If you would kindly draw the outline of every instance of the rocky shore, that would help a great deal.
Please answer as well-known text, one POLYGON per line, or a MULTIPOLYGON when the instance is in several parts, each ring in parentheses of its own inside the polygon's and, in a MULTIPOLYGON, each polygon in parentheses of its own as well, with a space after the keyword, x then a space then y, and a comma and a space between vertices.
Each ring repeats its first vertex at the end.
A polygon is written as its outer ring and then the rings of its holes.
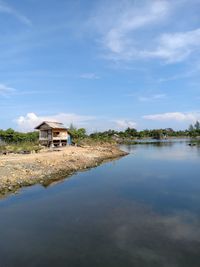
POLYGON ((97 166, 103 162, 109 160, 123 156, 128 154, 117 147, 112 145, 102 145, 100 146, 96 146, 74 147, 71 146, 54 150, 50 150, 41 152, 36 154, 24 155, 18 155, 12 154, 8 155, 0 156, 0 195, 4 195, 10 192, 15 192, 20 188, 24 186, 28 186, 39 183, 45 185, 49 184, 56 180, 59 180, 74 173, 78 171, 97 166))

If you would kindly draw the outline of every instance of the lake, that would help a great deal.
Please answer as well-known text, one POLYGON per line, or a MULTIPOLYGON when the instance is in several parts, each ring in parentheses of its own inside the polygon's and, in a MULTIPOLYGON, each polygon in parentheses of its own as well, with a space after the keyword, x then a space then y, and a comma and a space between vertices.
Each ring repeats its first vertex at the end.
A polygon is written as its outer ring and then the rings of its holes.
POLYGON ((187 142, 180 141, 176 142, 166 142, 151 144, 141 144, 121 147, 131 154, 118 160, 107 163, 85 172, 81 172, 46 188, 38 185, 23 189, 16 195, 12 195, 0 201, 0 267, 61 267, 145 267, 200 267, 200 147, 187 145, 187 142))

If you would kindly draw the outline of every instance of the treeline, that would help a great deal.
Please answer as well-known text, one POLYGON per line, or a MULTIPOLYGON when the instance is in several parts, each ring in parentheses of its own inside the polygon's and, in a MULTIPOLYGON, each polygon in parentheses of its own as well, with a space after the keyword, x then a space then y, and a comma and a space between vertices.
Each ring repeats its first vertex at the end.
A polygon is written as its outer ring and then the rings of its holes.
POLYGON ((195 121, 197 122, 193 125, 192 123, 189 127, 189 130, 190 136, 195 137, 200 136, 200 122, 199 121, 195 121))
POLYGON ((109 139, 110 138, 118 140, 119 139, 140 139, 144 138, 161 139, 169 137, 178 137, 189 136, 189 132, 188 130, 184 131, 175 131, 172 129, 156 129, 150 130, 146 129, 141 131, 137 131, 136 129, 132 128, 128 128, 124 131, 118 131, 110 130, 103 132, 99 132, 93 133, 89 136, 92 138, 97 139, 101 138, 105 139, 109 139))
POLYGON ((10 128, 6 130, 0 130, 0 142, 4 142, 8 144, 10 143, 14 143, 31 142, 38 142, 39 134, 39 133, 35 131, 33 132, 24 133, 16 131, 10 128))
POLYGON ((80 140, 84 140, 88 139, 96 141, 119 141, 123 142, 123 140, 140 139, 147 138, 158 139, 162 139, 170 137, 188 137, 190 136, 190 132, 189 130, 181 131, 174 131, 174 130, 170 128, 164 129, 156 129, 150 130, 146 129, 141 131, 137 131, 136 129, 132 128, 127 128, 126 130, 122 131, 110 130, 99 132, 92 133, 88 135, 83 127, 79 129, 74 127, 70 127, 69 131, 75 143, 79 142, 80 140))
MULTIPOLYGON (((72 138, 75 143, 81 140, 87 139, 91 139, 95 141, 106 141, 117 140, 115 141, 121 140, 121 141, 129 139, 141 139, 145 138, 160 139, 171 137, 195 137, 200 136, 200 122, 197 120, 195 124, 191 124, 187 130, 182 130, 176 131, 171 128, 161 129, 155 129, 151 130, 147 129, 139 131, 133 128, 128 128, 123 131, 109 130, 101 132, 96 132, 91 134, 87 134, 86 130, 83 128, 77 128, 71 125, 69 129, 69 133, 71 134, 72 138)), ((39 132, 35 131, 26 133, 19 132, 10 128, 6 130, 0 130, 0 142, 4 142, 8 144, 11 143, 38 142, 39 138, 39 132)))
POLYGON ((151 130, 147 129, 139 131, 133 128, 127 128, 126 130, 122 131, 118 131, 110 130, 102 132, 98 132, 90 134, 90 137, 96 139, 123 139, 140 139, 147 138, 158 139, 162 139, 170 137, 195 137, 200 136, 200 122, 196 121, 195 125, 190 125, 188 129, 184 130, 180 130, 176 131, 171 128, 161 129, 153 129, 151 130))

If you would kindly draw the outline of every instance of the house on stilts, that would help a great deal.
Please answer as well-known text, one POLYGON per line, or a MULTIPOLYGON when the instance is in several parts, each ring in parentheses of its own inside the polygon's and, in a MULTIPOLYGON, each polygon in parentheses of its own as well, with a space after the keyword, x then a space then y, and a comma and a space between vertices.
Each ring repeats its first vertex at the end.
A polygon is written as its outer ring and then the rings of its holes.
POLYGON ((42 145, 50 147, 64 146, 72 144, 71 143, 71 137, 68 130, 62 123, 56 122, 44 121, 36 127, 34 128, 37 130, 39 130, 39 143, 42 145))

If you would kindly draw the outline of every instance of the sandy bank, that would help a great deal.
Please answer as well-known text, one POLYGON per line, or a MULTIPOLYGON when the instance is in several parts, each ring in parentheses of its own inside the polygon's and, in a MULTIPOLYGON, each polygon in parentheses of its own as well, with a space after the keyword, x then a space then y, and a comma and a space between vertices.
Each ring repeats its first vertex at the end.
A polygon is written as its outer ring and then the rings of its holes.
POLYGON ((22 155, 12 155, 0 156, 0 194, 5 194, 9 192, 14 191, 21 187, 26 186, 32 185, 38 183, 46 185, 52 182, 52 181, 60 179, 77 171, 97 166, 101 163, 106 160, 117 158, 123 156, 127 154, 119 149, 115 146, 109 145, 104 146, 86 147, 67 147, 54 151, 47 151, 36 154, 22 155))

